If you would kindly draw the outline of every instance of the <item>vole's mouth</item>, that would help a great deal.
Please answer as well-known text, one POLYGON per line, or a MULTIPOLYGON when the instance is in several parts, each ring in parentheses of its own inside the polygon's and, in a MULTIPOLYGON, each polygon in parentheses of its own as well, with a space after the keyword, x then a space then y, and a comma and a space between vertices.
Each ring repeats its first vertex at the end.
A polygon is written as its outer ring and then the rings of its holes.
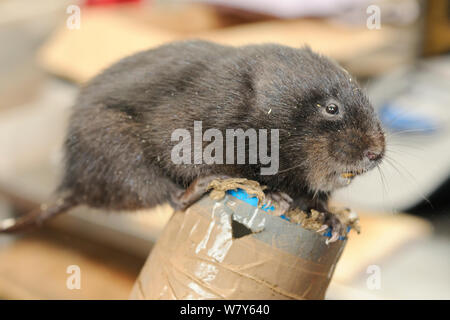
POLYGON ((366 172, 366 170, 351 170, 353 171, 348 171, 341 173, 341 177, 345 179, 353 179, 355 176, 360 175, 366 172))

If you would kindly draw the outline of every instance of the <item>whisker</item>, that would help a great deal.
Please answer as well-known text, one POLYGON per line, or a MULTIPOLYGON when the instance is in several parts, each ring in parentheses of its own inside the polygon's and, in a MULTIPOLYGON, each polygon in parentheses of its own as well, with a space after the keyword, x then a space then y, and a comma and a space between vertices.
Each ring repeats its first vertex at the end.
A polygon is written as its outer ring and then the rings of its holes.
POLYGON ((284 173, 291 170, 302 166, 304 164, 299 164, 299 165, 286 169, 279 171, 278 170, 278 174, 280 173, 284 173))
MULTIPOLYGON (((399 169, 394 166, 394 164, 396 165, 406 173, 410 181, 411 182, 416 186, 418 190, 417 192, 420 197, 433 208, 433 206, 430 200, 420 191, 420 187, 419 184, 416 179, 410 172, 410 171, 406 169, 403 165, 393 158, 389 157, 385 157, 385 160, 390 160, 390 164, 394 169, 399 170, 399 169)), ((399 171, 398 170, 399 174, 404 178, 408 178, 406 176, 399 171)))
POLYGON ((411 145, 399 143, 388 142, 387 145, 391 146, 400 147, 404 147, 413 149, 422 151, 424 150, 423 147, 422 147, 418 145, 411 145))
POLYGON ((386 149, 386 154, 395 153, 393 154, 403 155, 412 156, 418 159, 423 159, 423 158, 416 154, 409 152, 407 152, 403 150, 395 150, 387 148, 386 149))
POLYGON ((396 171, 399 175, 403 176, 403 175, 397 167, 392 163, 392 159, 388 157, 384 157, 386 158, 384 159, 388 165, 389 164, 395 171, 396 169, 396 171))
POLYGON ((427 129, 406 129, 404 130, 388 131, 384 133, 389 136, 394 136, 406 133, 412 133, 425 132, 429 132, 429 130, 427 129))
POLYGON ((379 165, 376 166, 376 167, 378 171, 380 177, 382 190, 383 202, 383 203, 385 202, 387 189, 385 182, 384 177, 382 173, 379 165))
POLYGON ((314 192, 313 197, 313 202, 315 200, 319 192, 320 191, 316 189, 314 192))

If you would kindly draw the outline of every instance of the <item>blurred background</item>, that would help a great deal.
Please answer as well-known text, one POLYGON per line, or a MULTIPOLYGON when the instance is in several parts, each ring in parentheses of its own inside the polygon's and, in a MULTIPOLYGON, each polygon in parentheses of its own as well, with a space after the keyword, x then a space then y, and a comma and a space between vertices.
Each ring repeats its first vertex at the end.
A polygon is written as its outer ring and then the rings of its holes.
MULTIPOLYGON (((132 53, 178 39, 197 38, 233 45, 272 42, 298 47, 308 44, 315 50, 335 59, 356 76, 367 91, 386 128, 388 143, 387 157, 380 169, 355 179, 351 186, 337 193, 332 201, 354 208, 361 216, 362 234, 352 233, 327 294, 327 299, 450 299, 450 0, 315 0, 200 0, 196 1, 168 0, 139 1, 99 0, 72 1, 60 0, 0 0, 0 192, 0 219, 24 214, 49 197, 57 183, 61 172, 61 147, 69 113, 80 85, 117 60, 132 53), (379 285, 373 285, 372 276, 379 276, 379 285)), ((172 212, 167 205, 151 211, 128 214, 112 214, 79 207, 42 228, 18 235, 0 235, 0 299, 122 299, 127 297, 143 263, 172 212), (81 290, 68 290, 66 268, 71 265, 79 265, 83 276, 81 290)))

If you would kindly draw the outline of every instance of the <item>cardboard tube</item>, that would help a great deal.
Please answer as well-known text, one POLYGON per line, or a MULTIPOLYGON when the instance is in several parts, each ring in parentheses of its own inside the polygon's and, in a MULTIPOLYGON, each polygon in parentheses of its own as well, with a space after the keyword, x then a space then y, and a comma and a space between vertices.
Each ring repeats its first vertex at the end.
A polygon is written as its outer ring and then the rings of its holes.
POLYGON ((326 245, 324 236, 272 215, 227 193, 224 199, 216 201, 206 196, 185 211, 175 213, 168 224, 145 264, 132 290, 130 299, 323 299, 337 262, 345 245, 345 241, 339 241, 326 245))

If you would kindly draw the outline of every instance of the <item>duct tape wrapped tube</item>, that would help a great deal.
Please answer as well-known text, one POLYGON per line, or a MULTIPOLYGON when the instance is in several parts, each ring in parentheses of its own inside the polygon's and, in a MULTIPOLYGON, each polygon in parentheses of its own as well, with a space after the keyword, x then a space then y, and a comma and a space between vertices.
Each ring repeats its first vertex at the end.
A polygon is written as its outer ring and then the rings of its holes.
POLYGON ((270 208, 259 208, 246 192, 240 189, 236 191, 228 191, 222 199, 216 201, 207 195, 183 212, 175 212, 146 262, 132 290, 130 299, 323 299, 338 260, 346 244, 346 240, 341 240, 328 244, 324 241, 324 236, 294 223, 268 213, 270 208))

